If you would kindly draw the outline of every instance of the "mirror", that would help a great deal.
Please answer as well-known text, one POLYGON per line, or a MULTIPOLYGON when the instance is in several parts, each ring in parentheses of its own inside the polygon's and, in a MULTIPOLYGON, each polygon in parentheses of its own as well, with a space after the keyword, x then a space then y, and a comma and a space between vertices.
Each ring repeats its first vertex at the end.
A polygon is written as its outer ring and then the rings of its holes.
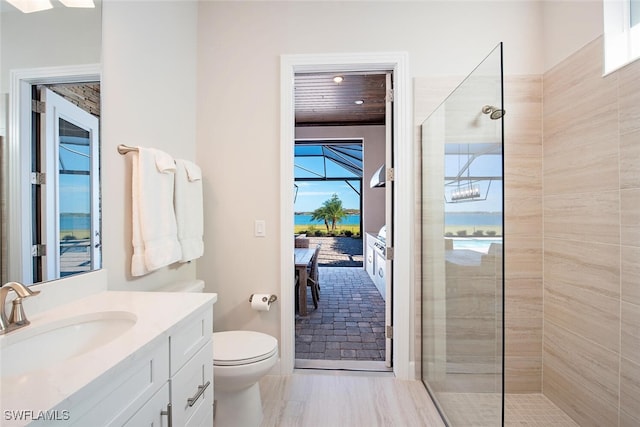
POLYGON ((2 166, 0 177, 0 282, 15 281, 30 284, 53 279, 69 274, 59 267, 61 252, 79 250, 93 252, 89 260, 77 261, 84 265, 70 274, 100 268, 100 256, 94 254, 100 246, 99 225, 81 234, 62 230, 62 226, 72 220, 78 230, 78 223, 94 222, 86 219, 86 205, 98 213, 99 193, 98 167, 99 163, 99 143, 89 146, 87 135, 93 133, 99 135, 98 127, 89 129, 64 113, 55 123, 47 124, 31 113, 31 96, 45 91, 44 87, 57 86, 52 92, 73 91, 83 87, 93 93, 70 95, 76 106, 85 102, 88 97, 95 103, 96 84, 99 91, 102 32, 102 9, 100 0, 94 0, 95 8, 70 8, 55 0, 51 0, 52 9, 24 14, 5 0, 0 0, 0 162, 2 166), (40 148, 32 139, 36 129, 42 129, 43 139, 49 125, 58 132, 54 143, 44 142, 40 148), (39 187, 31 182, 40 179, 31 173, 36 158, 42 159, 36 170, 46 169, 48 177, 47 185, 39 187), (34 234, 47 237, 47 255, 38 254, 38 246, 34 244, 34 234), (84 175, 83 195, 70 194, 76 187, 70 180, 74 175, 78 178, 84 175), (55 198, 46 195, 45 187, 55 188, 55 198), (70 212, 63 212, 69 200, 76 200, 70 212), (95 164, 91 174, 86 164, 95 164), (50 262, 53 258, 58 258, 57 267, 50 262), (32 261, 39 256, 40 262, 32 261), (93 158, 88 154, 93 149, 93 158))

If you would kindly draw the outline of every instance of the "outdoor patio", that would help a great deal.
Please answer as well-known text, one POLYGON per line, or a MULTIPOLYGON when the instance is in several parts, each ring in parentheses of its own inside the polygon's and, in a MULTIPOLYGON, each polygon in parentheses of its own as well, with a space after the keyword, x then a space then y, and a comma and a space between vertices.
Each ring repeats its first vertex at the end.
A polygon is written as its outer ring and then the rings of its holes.
POLYGON ((311 248, 321 242, 322 248, 319 255, 320 297, 318 309, 313 308, 310 292, 308 294, 309 315, 303 317, 296 315, 295 325, 296 359, 367 361, 385 361, 385 302, 362 266, 362 239, 327 237, 312 237, 310 243, 311 248))

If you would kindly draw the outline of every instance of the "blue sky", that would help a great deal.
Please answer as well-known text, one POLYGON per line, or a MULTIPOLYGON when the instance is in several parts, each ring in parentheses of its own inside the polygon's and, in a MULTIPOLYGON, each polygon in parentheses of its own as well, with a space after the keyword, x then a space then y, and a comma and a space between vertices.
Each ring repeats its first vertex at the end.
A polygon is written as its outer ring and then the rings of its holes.
POLYGON ((360 209, 359 195, 343 181, 335 182, 337 181, 297 181, 298 189, 297 197, 294 206, 294 211, 299 212, 311 212, 322 206, 323 202, 330 199, 335 192, 342 201, 343 208, 348 209, 360 209))
MULTIPOLYGON (((72 212, 81 213, 89 213, 90 209, 90 197, 89 176, 85 175, 60 174, 59 193, 59 211, 62 213, 68 213, 72 212)), ((68 170, 72 170, 85 171, 89 170, 89 147, 87 141, 87 145, 69 145, 62 143, 59 151, 60 159, 59 166, 68 170), (68 147, 70 150, 63 148, 68 147)), ((77 139, 84 142, 87 139, 70 137, 66 136, 61 139, 72 141, 77 139)))

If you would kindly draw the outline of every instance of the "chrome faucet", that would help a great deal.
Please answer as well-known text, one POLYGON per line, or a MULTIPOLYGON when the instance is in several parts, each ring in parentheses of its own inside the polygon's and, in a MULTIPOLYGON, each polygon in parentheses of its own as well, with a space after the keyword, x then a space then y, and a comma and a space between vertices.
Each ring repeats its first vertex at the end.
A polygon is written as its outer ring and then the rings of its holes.
POLYGON ((0 335, 4 334, 28 325, 30 323, 27 319, 22 304, 22 299, 39 294, 41 291, 31 291, 28 287, 16 282, 10 282, 0 287, 0 335), (18 295, 12 302, 12 309, 8 319, 5 310, 6 301, 8 294, 12 289, 18 295))

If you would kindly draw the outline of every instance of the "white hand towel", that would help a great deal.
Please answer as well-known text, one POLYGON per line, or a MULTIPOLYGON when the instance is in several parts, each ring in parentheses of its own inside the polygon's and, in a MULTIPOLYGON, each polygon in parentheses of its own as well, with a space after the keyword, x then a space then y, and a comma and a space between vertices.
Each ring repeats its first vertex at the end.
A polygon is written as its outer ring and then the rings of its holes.
POLYGON ((177 229, 175 213, 173 207, 174 180, 175 164, 169 155, 158 150, 148 148, 138 147, 138 153, 132 153, 132 198, 133 240, 132 275, 137 276, 143 275, 177 261, 181 259, 181 249, 177 237, 177 229))
POLYGON ((204 251, 203 234, 203 202, 202 177, 201 169, 195 164, 189 161, 177 159, 176 163, 175 186, 175 194, 174 201, 178 231, 178 239, 181 245, 182 251, 182 255, 181 262, 186 262, 202 256, 204 251))

